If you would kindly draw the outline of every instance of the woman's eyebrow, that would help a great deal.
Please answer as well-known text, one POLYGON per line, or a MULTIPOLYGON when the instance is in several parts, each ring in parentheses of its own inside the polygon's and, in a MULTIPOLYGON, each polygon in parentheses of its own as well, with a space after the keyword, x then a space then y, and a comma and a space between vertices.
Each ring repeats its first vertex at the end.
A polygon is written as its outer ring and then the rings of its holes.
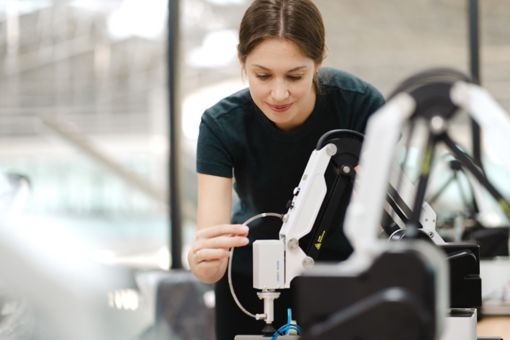
MULTIPOLYGON (((298 71, 303 69, 307 69, 307 66, 303 65, 304 66, 299 66, 289 70, 285 73, 288 73, 298 71)), ((261 65, 256 64, 252 64, 252 67, 254 67, 262 69, 267 71, 271 71, 270 69, 261 65)))

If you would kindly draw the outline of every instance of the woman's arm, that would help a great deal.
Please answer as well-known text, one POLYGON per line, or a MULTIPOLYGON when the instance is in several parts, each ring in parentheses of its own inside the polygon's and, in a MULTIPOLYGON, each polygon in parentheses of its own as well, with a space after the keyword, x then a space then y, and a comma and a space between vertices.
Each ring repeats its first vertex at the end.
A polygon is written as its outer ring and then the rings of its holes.
POLYGON ((201 281, 205 283, 215 283, 225 275, 228 262, 229 249, 233 247, 240 247, 248 244, 248 227, 240 225, 230 225, 232 198, 232 179, 216 176, 202 174, 198 174, 198 190, 197 223, 196 235, 188 254, 188 260, 192 273, 201 281))

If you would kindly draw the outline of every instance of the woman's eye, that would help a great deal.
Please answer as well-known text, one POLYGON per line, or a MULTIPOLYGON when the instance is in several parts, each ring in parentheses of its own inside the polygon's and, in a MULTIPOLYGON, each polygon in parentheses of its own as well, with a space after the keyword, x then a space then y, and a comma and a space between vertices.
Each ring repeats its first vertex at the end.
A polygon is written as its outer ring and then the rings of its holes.
POLYGON ((302 79, 302 76, 296 75, 290 75, 286 77, 291 81, 297 81, 302 79))
POLYGON ((266 74, 257 74, 256 77, 261 80, 266 80, 270 78, 270 76, 266 74))

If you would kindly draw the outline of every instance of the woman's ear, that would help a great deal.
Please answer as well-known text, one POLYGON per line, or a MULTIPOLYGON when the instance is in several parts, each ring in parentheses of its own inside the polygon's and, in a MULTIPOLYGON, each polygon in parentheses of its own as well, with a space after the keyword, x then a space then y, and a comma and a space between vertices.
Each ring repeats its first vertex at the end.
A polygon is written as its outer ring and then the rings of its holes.
POLYGON ((246 66, 245 61, 244 61, 240 58, 238 56, 238 61, 242 72, 245 73, 246 73, 245 66, 246 66))
POLYGON ((314 72, 315 75, 317 75, 321 67, 322 67, 322 63, 315 63, 314 72))
POLYGON ((243 81, 245 81, 247 77, 246 74, 247 76, 245 65, 242 61, 239 61, 240 65, 241 76, 243 81))
POLYGON ((318 63, 314 64, 314 66, 313 81, 315 85, 317 88, 318 82, 318 76, 320 68, 322 64, 321 63, 318 63))

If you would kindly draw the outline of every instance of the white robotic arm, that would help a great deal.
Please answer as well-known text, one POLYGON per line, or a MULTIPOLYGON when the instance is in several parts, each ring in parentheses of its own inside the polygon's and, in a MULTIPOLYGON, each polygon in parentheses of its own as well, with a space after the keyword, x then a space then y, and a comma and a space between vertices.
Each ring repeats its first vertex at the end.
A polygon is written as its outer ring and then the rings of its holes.
POLYGON ((276 289, 289 288, 293 278, 300 274, 305 267, 313 264, 313 259, 307 256, 299 246, 299 240, 311 231, 327 190, 324 174, 332 156, 336 153, 337 149, 335 145, 329 144, 322 149, 313 151, 300 182, 294 190, 292 200, 289 204, 289 210, 283 217, 283 224, 280 231, 279 240, 259 240, 254 242, 254 287, 258 289, 276 289))
POLYGON ((328 144, 321 149, 313 151, 300 182, 294 190, 292 200, 289 204, 289 210, 283 217, 283 224, 280 231, 279 240, 256 240, 253 245, 253 287, 263 291, 258 296, 264 300, 264 312, 260 318, 264 319, 267 325, 274 321, 273 302, 280 295, 274 290, 289 288, 292 279, 299 275, 306 267, 313 264, 313 259, 305 254, 299 245, 299 240, 311 231, 327 191, 324 174, 332 156, 338 151, 334 144, 328 144))
POLYGON ((490 142, 490 147, 485 150, 487 153, 494 154, 494 158, 500 160, 510 173, 510 158, 501 156, 507 153, 510 148, 510 138, 508 138, 510 131, 510 116, 492 97, 487 91, 479 86, 473 84, 462 82, 458 82, 453 86, 450 94, 453 102, 467 111, 471 116, 480 126, 482 130, 488 132, 484 135, 490 142))

